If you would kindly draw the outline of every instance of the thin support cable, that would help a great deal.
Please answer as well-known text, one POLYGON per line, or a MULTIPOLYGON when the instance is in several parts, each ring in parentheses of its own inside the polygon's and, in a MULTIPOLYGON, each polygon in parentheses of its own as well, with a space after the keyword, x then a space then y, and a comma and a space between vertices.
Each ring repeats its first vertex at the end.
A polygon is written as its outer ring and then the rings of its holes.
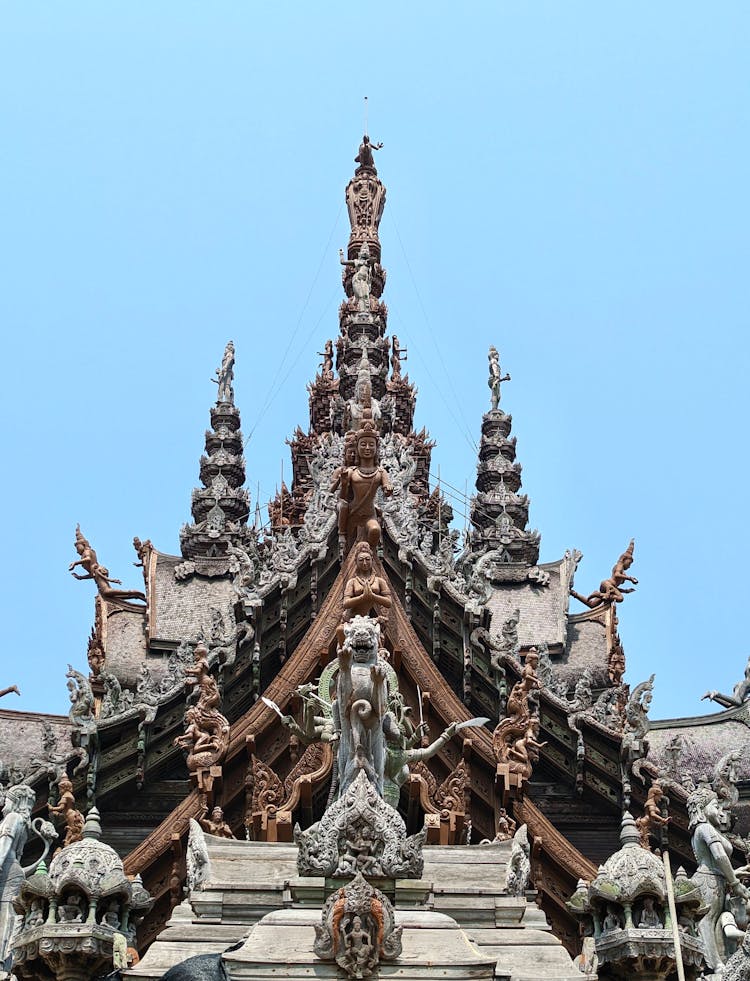
POLYGON ((407 254, 391 207, 388 212, 389 218, 394 228, 419 305, 430 337, 448 381, 449 386, 458 406, 466 432, 474 446, 475 451, 478 448, 471 435, 471 430, 461 408, 461 401, 456 392, 450 375, 439 347, 435 339, 434 333, 424 304, 407 254))

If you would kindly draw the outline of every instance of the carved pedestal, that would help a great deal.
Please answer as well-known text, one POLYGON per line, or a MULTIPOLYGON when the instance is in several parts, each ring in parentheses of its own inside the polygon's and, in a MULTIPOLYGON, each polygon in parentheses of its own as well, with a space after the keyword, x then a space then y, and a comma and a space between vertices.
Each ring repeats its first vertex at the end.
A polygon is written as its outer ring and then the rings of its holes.
POLYGON ((462 842, 465 829, 466 814, 451 810, 444 810, 437 814, 426 814, 424 824, 427 833, 426 844, 431 845, 454 845, 462 842))
POLYGON ((524 775, 511 769, 510 765, 506 763, 498 763, 496 771, 496 783, 502 794, 503 806, 507 807, 511 799, 522 799, 524 791, 524 786, 526 782, 524 775))
POLYGON ((260 811, 256 811, 252 813, 253 829, 253 836, 255 840, 273 843, 278 842, 291 842, 293 838, 292 812, 288 810, 278 810, 272 806, 260 811))

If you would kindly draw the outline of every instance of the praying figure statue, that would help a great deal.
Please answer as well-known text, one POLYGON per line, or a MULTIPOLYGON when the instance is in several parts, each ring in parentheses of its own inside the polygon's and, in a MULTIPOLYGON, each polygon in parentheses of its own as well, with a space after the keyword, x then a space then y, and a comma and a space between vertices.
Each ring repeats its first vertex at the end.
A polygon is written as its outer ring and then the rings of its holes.
POLYGON ((393 603, 387 581, 373 572, 373 552, 369 543, 364 541, 357 544, 354 551, 355 565, 355 573, 346 584, 344 592, 344 623, 356 616, 374 616, 382 626, 387 622, 388 611, 393 603))
POLYGON ((387 497, 393 493, 393 488, 383 467, 378 465, 378 438, 374 423, 365 419, 356 437, 357 464, 342 471, 340 479, 339 492, 340 501, 338 522, 340 550, 344 555, 357 539, 365 539, 373 550, 377 548, 381 538, 381 530, 375 507, 375 497, 380 488, 387 497))
POLYGON ((501 383, 511 380, 511 376, 507 373, 503 376, 501 372, 499 360, 499 353, 494 346, 490 346, 488 355, 489 365, 489 371, 488 386, 491 392, 491 407, 494 412, 498 408, 501 396, 501 383))
POLYGON ((346 267, 354 267, 354 272, 352 279, 352 287, 358 310, 362 312, 370 312, 370 303, 372 272, 372 262, 368 245, 366 241, 361 247, 357 258, 352 260, 346 259, 342 250, 339 251, 341 264, 346 267))
POLYGON ((211 380, 218 385, 217 402, 223 402, 234 405, 234 392, 233 385, 235 357, 235 351, 233 341, 230 340, 226 346, 223 357, 221 366, 215 370, 216 377, 211 380))

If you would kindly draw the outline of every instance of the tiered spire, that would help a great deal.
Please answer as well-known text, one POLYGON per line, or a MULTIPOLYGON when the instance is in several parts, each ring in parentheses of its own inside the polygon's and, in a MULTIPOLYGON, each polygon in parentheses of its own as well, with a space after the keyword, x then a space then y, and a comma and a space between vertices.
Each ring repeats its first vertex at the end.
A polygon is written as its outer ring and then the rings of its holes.
POLYGON ((231 340, 226 346, 221 366, 216 371, 213 381, 218 385, 217 400, 210 413, 212 429, 205 433, 205 453, 200 460, 200 478, 203 485, 193 491, 191 509, 194 523, 182 527, 180 534, 181 549, 184 558, 213 557, 225 554, 230 543, 241 544, 248 535, 249 494, 243 486, 245 481, 245 467, 239 409, 235 406, 233 384, 235 356, 231 340))
POLYGON ((539 552, 540 533, 527 529, 529 503, 527 495, 519 493, 521 486, 521 466, 516 460, 516 437, 511 437, 512 417, 499 408, 502 383, 510 380, 510 376, 501 374, 498 351, 492 346, 489 352, 489 376, 488 383, 491 393, 491 410, 483 415, 476 484, 477 494, 472 499, 470 518, 473 527, 470 535, 471 549, 474 553, 493 551, 498 553, 497 562, 493 563, 493 580, 513 580, 526 578, 527 570, 537 564, 539 552))
POLYGON ((321 437, 331 434, 343 436, 356 425, 356 414, 365 397, 369 400, 375 424, 382 435, 393 433, 405 438, 417 463, 417 469, 410 486, 412 493, 423 500, 428 494, 431 444, 424 429, 419 435, 412 430, 417 391, 401 368, 408 353, 396 338, 386 336, 388 310, 381 298, 386 280, 386 270, 382 267, 379 228, 386 200, 386 189, 378 176, 373 154, 383 144, 374 144, 364 135, 355 160, 357 166, 345 192, 350 224, 350 234, 346 252, 340 251, 343 287, 346 297, 339 310, 340 333, 336 341, 328 340, 320 354, 322 361, 315 379, 309 386, 310 434, 297 431, 290 441, 294 475, 291 492, 290 523, 296 525, 302 521, 307 501, 312 493, 312 480, 309 470, 310 456, 321 437))

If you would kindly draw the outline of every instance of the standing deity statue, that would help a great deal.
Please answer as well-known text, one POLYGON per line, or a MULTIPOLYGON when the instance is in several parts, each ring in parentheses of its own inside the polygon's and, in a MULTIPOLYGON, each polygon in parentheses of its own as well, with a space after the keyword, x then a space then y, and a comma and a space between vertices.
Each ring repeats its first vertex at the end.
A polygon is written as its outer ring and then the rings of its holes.
POLYGON ((401 347, 398 336, 394 334, 392 337, 392 352, 391 357, 392 377, 392 381, 401 381, 401 362, 407 360, 407 349, 401 347))
POLYGON ((387 497, 393 493, 393 488, 383 467, 378 465, 378 437, 374 424, 366 419, 356 437, 357 465, 342 471, 339 489, 340 502, 338 523, 340 549, 344 554, 358 538, 366 540, 374 551, 380 541, 381 530, 375 507, 375 497, 380 488, 387 497))
POLYGON ((380 150, 383 146, 383 142, 375 143, 371 142, 369 136, 365 134, 359 148, 357 156, 353 159, 359 164, 359 169, 369 169, 376 173, 372 150, 380 150))
POLYGON ((547 744, 538 741, 541 720, 530 712, 529 699, 541 689, 541 682, 536 672, 539 662, 539 652, 533 648, 527 653, 520 680, 513 687, 507 700, 506 717, 500 721, 493 734, 493 748, 498 762, 508 766, 510 772, 518 774, 525 780, 530 779, 534 763, 538 758, 538 752, 547 744))
POLYGON ((488 386, 491 392, 491 407, 494 412, 498 408, 501 396, 501 384, 506 381, 511 381, 511 376, 507 373, 502 376, 499 360, 499 353, 494 346, 490 346, 488 355, 489 365, 489 371, 488 386))
POLYGON ((223 402, 234 405, 234 391, 233 387, 235 356, 235 351, 233 342, 229 341, 225 349, 221 366, 215 370, 216 378, 210 379, 218 385, 217 402, 223 402))
POLYGON ((28 785, 20 784, 9 788, 6 793, 0 823, 0 976, 9 976, 11 967, 11 942, 17 919, 12 901, 18 896, 23 879, 32 874, 47 856, 51 843, 57 836, 53 826, 38 819, 32 822, 31 814, 36 794, 28 785), (42 856, 30 867, 22 868, 20 861, 31 831, 44 840, 45 846, 42 856))
POLYGON ((339 740, 338 758, 339 798, 343 795, 362 769, 381 797, 383 796, 386 738, 386 729, 394 739, 398 738, 398 729, 395 720, 388 710, 387 664, 380 656, 380 631, 376 621, 369 617, 356 616, 344 626, 345 640, 338 650, 338 672, 336 696, 333 706, 335 732, 339 740))
POLYGON ((330 339, 325 342, 324 352, 317 352, 324 359, 320 365, 321 371, 321 376, 324 382, 329 382, 333 381, 333 341, 330 339))
POLYGON ((352 278, 352 288, 359 312, 370 312, 370 300, 373 262, 371 258, 368 244, 364 242, 360 248, 358 257, 352 260, 346 259, 342 250, 339 251, 341 264, 346 267, 353 267, 354 271, 352 278))
POLYGON ((698 868, 692 879, 709 910, 699 923, 698 931, 704 946, 705 960, 711 970, 720 973, 728 957, 735 951, 747 925, 747 909, 748 891, 739 880, 738 873, 731 865, 732 845, 720 829, 724 819, 717 795, 710 787, 700 786, 688 796, 687 805, 692 844, 698 868))

